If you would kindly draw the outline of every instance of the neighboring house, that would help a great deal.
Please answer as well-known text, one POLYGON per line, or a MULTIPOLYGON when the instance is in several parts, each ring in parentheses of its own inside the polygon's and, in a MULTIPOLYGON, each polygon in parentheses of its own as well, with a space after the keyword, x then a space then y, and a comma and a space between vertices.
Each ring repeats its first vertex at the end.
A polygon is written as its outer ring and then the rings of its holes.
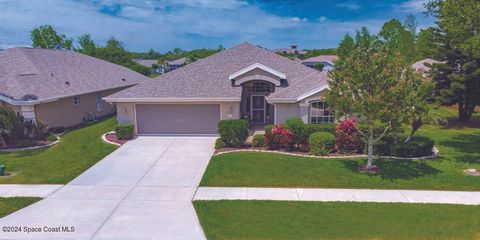
POLYGON ((420 72, 425 76, 427 76, 431 69, 431 67, 433 64, 437 64, 442 62, 436 60, 427 58, 428 59, 424 59, 417 62, 412 65, 413 69, 414 69, 419 72, 420 72))
POLYGON ((291 48, 286 48, 274 49, 273 52, 277 53, 290 54, 299 55, 303 55, 307 53, 307 51, 301 50, 299 50, 297 45, 293 44, 289 47, 291 48))
POLYGON ((133 59, 134 62, 149 68, 151 69, 151 73, 161 73, 159 74, 165 73, 165 66, 163 66, 158 64, 158 60, 140 59, 133 59))
POLYGON ((322 71, 326 71, 327 72, 333 70, 334 64, 335 61, 338 60, 338 56, 334 55, 319 55, 319 56, 308 58, 302 61, 302 64, 309 67, 314 68, 315 68, 320 64, 324 65, 322 71))
POLYGON ((171 71, 181 67, 187 64, 187 58, 185 57, 183 57, 178 59, 170 61, 167 61, 166 66, 165 66, 167 70, 165 71, 171 71))
POLYGON ((282 123, 287 119, 293 117, 300 117, 305 123, 326 123, 334 121, 333 113, 329 111, 328 104, 324 102, 322 94, 328 86, 328 78, 326 73, 318 71, 264 49, 255 46, 248 43, 244 43, 187 65, 174 71, 166 73, 152 81, 147 81, 104 98, 107 102, 117 103, 117 115, 119 123, 133 123, 137 134, 216 134, 218 120, 248 118, 252 124, 259 125, 278 123, 282 123))
POLYGON ((147 78, 140 74, 121 66, 72 51, 34 48, 22 48, 8 49, 0 52, 0 106, 8 106, 24 116, 28 120, 41 121, 51 127, 70 126, 82 123, 82 121, 106 115, 114 112, 116 106, 104 102, 102 98, 125 88, 139 83, 147 78))

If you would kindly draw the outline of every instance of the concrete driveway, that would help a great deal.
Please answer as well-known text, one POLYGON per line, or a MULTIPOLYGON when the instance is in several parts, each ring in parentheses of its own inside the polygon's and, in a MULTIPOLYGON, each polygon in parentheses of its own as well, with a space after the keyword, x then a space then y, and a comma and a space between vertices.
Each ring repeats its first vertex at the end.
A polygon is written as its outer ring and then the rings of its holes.
POLYGON ((205 239, 204 235, 191 202, 203 173, 214 150, 215 137, 139 137, 121 147, 78 177, 45 199, 0 220, 0 227, 7 226, 21 227, 23 232, 1 232, 0 239, 147 239, 205 239), (24 227, 42 231, 26 233, 24 227))

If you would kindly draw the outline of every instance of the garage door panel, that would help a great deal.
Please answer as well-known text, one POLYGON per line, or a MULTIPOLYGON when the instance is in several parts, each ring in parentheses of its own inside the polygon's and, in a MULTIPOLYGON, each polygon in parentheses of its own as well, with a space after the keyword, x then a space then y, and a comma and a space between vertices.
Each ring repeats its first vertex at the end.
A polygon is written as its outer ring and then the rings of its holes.
POLYGON ((137 128, 138 134, 215 134, 216 132, 217 124, 220 118, 220 104, 136 104, 137 128))

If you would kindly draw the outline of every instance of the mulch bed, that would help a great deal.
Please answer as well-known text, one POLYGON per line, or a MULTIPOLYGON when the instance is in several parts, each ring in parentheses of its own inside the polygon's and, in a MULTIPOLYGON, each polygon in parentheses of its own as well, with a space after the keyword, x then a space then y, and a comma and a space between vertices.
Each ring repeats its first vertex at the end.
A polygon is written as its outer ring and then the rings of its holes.
MULTIPOLYGON (((230 148, 230 147, 218 149, 215 150, 214 154, 216 154, 224 152, 228 152, 238 150, 249 150, 270 151, 274 151, 282 153, 289 153, 302 155, 309 156, 315 156, 307 152, 295 150, 291 151, 284 149, 272 150, 266 147, 253 147, 249 145, 244 145, 244 146, 236 148, 230 148)), ((343 156, 343 157, 350 156, 354 156, 360 154, 364 154, 362 153, 356 153, 348 154, 336 152, 334 152, 327 155, 328 157, 343 156)))
POLYGON ((122 140, 118 139, 115 133, 109 133, 105 135, 105 137, 108 141, 118 144, 122 145, 126 143, 128 141, 126 140, 122 140))
POLYGON ((450 128, 460 128, 464 127, 475 128, 480 128, 480 120, 472 120, 474 119, 467 121, 460 121, 456 119, 455 120, 451 119, 452 120, 448 120, 448 124, 447 127, 450 128))
POLYGON ((32 145, 24 146, 20 146, 19 147, 18 142, 7 142, 7 146, 5 147, 0 147, 0 150, 7 150, 11 149, 24 148, 31 147, 44 146, 53 143, 52 141, 44 140, 33 140, 32 139, 33 143, 32 145))

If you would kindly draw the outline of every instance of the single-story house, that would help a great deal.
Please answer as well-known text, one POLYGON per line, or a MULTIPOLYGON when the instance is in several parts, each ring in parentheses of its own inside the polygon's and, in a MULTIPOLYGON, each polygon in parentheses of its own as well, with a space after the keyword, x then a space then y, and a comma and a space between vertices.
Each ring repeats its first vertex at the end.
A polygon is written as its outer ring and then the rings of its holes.
POLYGON ((442 62, 432 59, 428 58, 416 62, 412 65, 413 69, 419 72, 420 72, 425 76, 427 76, 431 69, 432 65, 441 63, 442 62))
POLYGON ((298 49, 298 46, 295 44, 293 44, 289 47, 291 48, 284 48, 274 49, 273 52, 277 53, 290 54, 299 55, 303 55, 307 53, 307 51, 298 49))
POLYGON ((318 65, 322 63, 323 67, 322 71, 328 71, 326 72, 333 70, 334 64, 334 62, 338 60, 338 56, 334 55, 321 55, 309 58, 308 58, 302 61, 302 64, 309 67, 313 68, 317 68, 318 65))
POLYGON ((0 106, 8 106, 24 116, 28 120, 39 121, 51 127, 66 127, 75 125, 87 120, 113 113, 115 109, 114 105, 106 103, 102 98, 148 79, 144 76, 127 68, 73 51, 19 47, 5 50, 0 53, 0 106))
POLYGON ((187 64, 187 58, 185 57, 183 57, 181 58, 169 61, 167 61, 165 65, 166 71, 171 71, 181 67, 187 64))
POLYGON ((305 123, 328 123, 334 121, 334 116, 329 110, 328 104, 323 100, 323 92, 328 86, 328 78, 326 73, 318 71, 264 49, 248 43, 244 43, 164 74, 153 81, 147 81, 104 98, 106 101, 117 104, 117 115, 119 123, 134 123, 136 134, 216 134, 218 120, 226 119, 237 119, 244 118, 249 119, 252 124, 259 125, 278 123, 282 123, 287 119, 293 117, 300 117, 305 123))
POLYGON ((151 73, 160 73, 160 74, 165 72, 165 66, 161 65, 158 64, 158 60, 144 59, 134 59, 132 60, 136 63, 144 66, 150 68, 151 73))

